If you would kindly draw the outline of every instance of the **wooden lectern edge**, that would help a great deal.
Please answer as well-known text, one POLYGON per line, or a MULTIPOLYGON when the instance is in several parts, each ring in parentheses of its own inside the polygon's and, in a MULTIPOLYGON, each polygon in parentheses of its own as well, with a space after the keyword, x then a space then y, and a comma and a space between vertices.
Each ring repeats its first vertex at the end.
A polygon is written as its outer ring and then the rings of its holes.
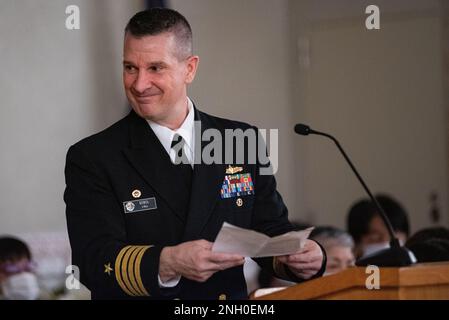
MULTIPOLYGON (((254 298, 254 293, 250 299, 256 300, 263 300, 314 299, 344 291, 352 288, 361 290, 366 289, 366 281, 370 273, 367 273, 366 267, 351 267, 337 274, 327 276, 305 282, 274 293, 254 298)), ((445 284, 449 285, 449 262, 436 262, 430 263, 417 264, 409 267, 379 268, 380 274, 381 287, 388 289, 403 287, 416 287, 426 285, 438 285, 445 284)))

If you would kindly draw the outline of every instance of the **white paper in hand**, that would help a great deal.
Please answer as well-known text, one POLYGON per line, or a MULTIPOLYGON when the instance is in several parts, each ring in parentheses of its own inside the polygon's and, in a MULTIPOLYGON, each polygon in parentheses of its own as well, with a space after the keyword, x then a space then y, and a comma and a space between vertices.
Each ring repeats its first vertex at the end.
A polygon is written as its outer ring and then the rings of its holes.
POLYGON ((217 252, 237 254, 247 257, 262 257, 286 255, 294 253, 300 250, 303 246, 310 233, 314 229, 313 227, 299 231, 293 231, 271 238, 261 233, 255 231, 237 227, 225 222, 216 238, 212 248, 212 252, 217 252))

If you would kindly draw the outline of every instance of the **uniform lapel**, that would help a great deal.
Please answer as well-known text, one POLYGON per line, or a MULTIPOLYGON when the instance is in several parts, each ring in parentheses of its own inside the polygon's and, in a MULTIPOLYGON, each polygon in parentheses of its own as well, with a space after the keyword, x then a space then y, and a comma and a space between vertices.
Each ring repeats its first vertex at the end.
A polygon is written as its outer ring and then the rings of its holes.
POLYGON ((130 126, 129 130, 130 138, 130 147, 124 150, 125 155, 133 166, 140 174, 143 178, 167 204, 182 221, 186 221, 183 214, 185 210, 177 199, 177 195, 181 192, 185 192, 185 189, 179 181, 179 168, 172 164, 169 156, 147 122, 132 111, 129 116, 130 120, 130 126))
MULTIPOLYGON (((219 198, 220 190, 225 174, 225 164, 217 164, 207 165, 203 163, 199 164, 195 164, 193 174, 191 196, 187 223, 183 240, 186 241, 198 239, 208 220, 219 198)), ((204 131, 212 127, 210 121, 195 108, 195 121, 201 121, 201 131, 200 133, 195 130, 195 135, 201 134, 201 138, 204 131)), ((201 151, 210 142, 201 142, 201 151)), ((197 136, 195 142, 199 141, 197 136)), ((194 148, 199 148, 196 144, 194 148)))

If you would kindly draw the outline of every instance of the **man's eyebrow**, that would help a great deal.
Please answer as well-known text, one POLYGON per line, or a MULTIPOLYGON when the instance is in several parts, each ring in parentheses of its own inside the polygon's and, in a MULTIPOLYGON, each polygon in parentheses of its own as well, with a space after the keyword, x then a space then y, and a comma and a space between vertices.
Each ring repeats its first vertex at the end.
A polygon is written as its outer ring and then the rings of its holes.
POLYGON ((166 66, 167 64, 165 62, 161 61, 153 61, 155 62, 151 62, 146 65, 151 66, 157 66, 161 67, 162 66, 166 66))
MULTIPOLYGON (((155 62, 151 62, 147 63, 148 68, 149 67, 154 66, 163 67, 161 66, 166 66, 167 64, 163 61, 153 61, 155 62)), ((124 60, 123 63, 123 65, 131 65, 135 66, 135 64, 134 63, 130 61, 124 60)))

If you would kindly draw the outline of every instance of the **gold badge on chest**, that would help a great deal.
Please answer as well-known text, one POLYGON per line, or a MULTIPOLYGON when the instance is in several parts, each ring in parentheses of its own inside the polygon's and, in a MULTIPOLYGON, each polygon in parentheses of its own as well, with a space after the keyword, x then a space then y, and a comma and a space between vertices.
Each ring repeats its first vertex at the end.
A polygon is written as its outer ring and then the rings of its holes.
POLYGON ((137 189, 136 189, 133 191, 132 192, 133 199, 134 197, 135 199, 140 197, 141 195, 141 191, 137 189))
POLYGON ((243 171, 243 168, 241 167, 232 167, 230 164, 226 170, 226 174, 233 174, 243 171))

